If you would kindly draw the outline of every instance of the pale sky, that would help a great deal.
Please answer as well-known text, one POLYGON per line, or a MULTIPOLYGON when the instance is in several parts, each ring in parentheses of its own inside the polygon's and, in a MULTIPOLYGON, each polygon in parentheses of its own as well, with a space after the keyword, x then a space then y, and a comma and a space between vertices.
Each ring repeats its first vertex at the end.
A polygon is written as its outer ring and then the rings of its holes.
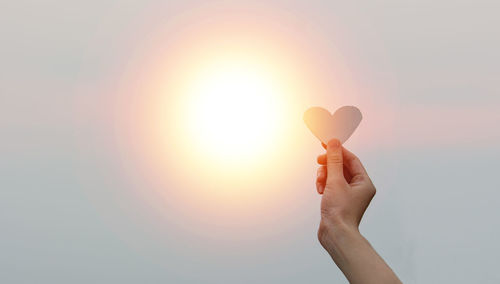
MULTIPOLYGON (((333 110, 343 105, 357 105, 365 118, 345 146, 357 154, 365 165, 378 191, 362 222, 361 231, 405 283, 500 283, 498 265, 500 225, 500 180, 496 177, 500 164, 500 111, 499 67, 500 63, 499 1, 248 1, 21 1, 0 2, 0 283, 346 283, 345 279, 316 239, 320 198, 314 189, 315 159, 322 150, 302 122, 302 111, 315 104, 333 110), (244 176, 250 183, 241 186, 242 190, 258 189, 248 200, 245 194, 203 195, 191 190, 209 179, 206 191, 234 184, 193 168, 173 156, 178 151, 165 146, 163 155, 146 134, 157 125, 145 125, 143 106, 149 97, 151 76, 162 76, 157 66, 171 68, 176 52, 189 58, 191 46, 203 41, 213 45, 247 42, 283 49, 283 57, 291 56, 306 67, 291 70, 309 84, 291 99, 297 102, 296 119, 287 123, 300 142, 276 141, 277 146, 293 143, 283 153, 290 168, 275 168, 267 178, 252 178, 252 172, 244 176)), ((203 141, 193 141, 193 145, 203 147, 203 141)), ((262 157, 262 164, 274 164, 262 157)), ((165 82, 175 80, 165 74, 165 82)))

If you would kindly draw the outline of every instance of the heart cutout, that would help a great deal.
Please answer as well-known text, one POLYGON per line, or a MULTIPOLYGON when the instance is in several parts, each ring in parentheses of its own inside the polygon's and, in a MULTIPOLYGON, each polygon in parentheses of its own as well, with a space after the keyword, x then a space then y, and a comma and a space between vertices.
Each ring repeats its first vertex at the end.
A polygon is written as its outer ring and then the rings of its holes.
POLYGON ((311 107, 305 112, 303 118, 306 125, 311 131, 322 143, 327 144, 329 140, 335 138, 339 139, 342 144, 352 135, 362 120, 362 115, 359 109, 353 106, 343 106, 335 111, 333 115, 326 109, 319 107, 311 107))

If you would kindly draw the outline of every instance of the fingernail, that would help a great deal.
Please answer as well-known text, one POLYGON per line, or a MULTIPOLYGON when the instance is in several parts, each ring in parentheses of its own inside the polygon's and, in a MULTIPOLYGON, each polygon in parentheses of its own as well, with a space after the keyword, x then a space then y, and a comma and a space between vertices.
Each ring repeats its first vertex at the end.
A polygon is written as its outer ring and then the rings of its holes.
POLYGON ((336 148, 340 147, 341 144, 339 140, 337 139, 333 139, 328 142, 328 147, 331 148, 336 148))
POLYGON ((319 190, 319 194, 323 194, 325 186, 323 185, 319 185, 318 192, 319 190))

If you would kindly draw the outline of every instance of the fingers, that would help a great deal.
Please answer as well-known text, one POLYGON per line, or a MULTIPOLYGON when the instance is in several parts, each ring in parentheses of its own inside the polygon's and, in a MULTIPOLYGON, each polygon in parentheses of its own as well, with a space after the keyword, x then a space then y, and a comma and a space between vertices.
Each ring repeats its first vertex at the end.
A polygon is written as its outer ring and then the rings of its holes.
MULTIPOLYGON (((345 148, 343 148, 343 155, 344 173, 345 177, 346 175, 346 180, 350 181, 352 177, 358 176, 358 178, 363 177, 367 177, 368 175, 364 167, 358 157, 354 154, 345 148)), ((317 163, 321 165, 327 165, 327 154, 322 154, 317 157, 317 163)))
POLYGON ((333 184, 346 183, 344 178, 343 169, 343 158, 342 147, 340 141, 336 139, 333 139, 328 142, 327 149, 327 173, 328 171, 327 180, 327 184, 333 184))
MULTIPOLYGON (((345 180, 349 183, 351 182, 352 176, 348 168, 346 168, 346 163, 345 161, 346 159, 344 151, 345 151, 345 148, 343 148, 343 152, 344 156, 343 155, 344 161, 344 170, 343 168, 344 176, 345 180)), ((317 157, 317 162, 319 165, 323 165, 326 166, 327 162, 327 156, 326 154, 322 154, 317 157)))
POLYGON ((325 154, 321 154, 323 155, 319 155, 317 158, 317 163, 321 165, 326 165, 327 163, 327 155, 325 154))
POLYGON ((368 175, 364 167, 358 157, 351 152, 344 148, 343 151, 344 165, 345 167, 349 172, 352 178, 351 179, 351 183, 354 182, 358 182, 364 180, 368 178, 368 175))
POLYGON ((316 187, 317 191, 319 194, 323 194, 325 186, 327 175, 327 170, 326 166, 320 166, 317 171, 316 187))

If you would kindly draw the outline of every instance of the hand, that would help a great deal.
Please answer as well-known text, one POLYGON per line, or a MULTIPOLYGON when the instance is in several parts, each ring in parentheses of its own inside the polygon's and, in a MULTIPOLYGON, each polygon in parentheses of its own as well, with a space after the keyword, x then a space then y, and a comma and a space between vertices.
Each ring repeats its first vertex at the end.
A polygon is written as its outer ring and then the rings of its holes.
POLYGON ((330 234, 332 230, 339 229, 344 229, 358 231, 358 227, 364 213, 370 202, 375 194, 376 190, 361 162, 354 154, 343 148, 338 139, 333 139, 326 145, 327 153, 322 155, 318 156, 317 161, 321 165, 317 173, 316 187, 319 194, 322 194, 321 209, 321 221, 318 236, 321 243, 324 244, 325 237, 330 234))
POLYGON ((318 162, 321 166, 318 170, 316 185, 318 193, 323 195, 321 203, 321 219, 318 236, 320 242, 346 277, 350 283, 356 284, 377 283, 401 283, 397 276, 360 233, 358 227, 364 213, 376 191, 364 167, 356 156, 341 146, 340 142, 336 139, 329 141, 327 146, 323 145, 327 150, 327 154, 318 156, 318 162))

